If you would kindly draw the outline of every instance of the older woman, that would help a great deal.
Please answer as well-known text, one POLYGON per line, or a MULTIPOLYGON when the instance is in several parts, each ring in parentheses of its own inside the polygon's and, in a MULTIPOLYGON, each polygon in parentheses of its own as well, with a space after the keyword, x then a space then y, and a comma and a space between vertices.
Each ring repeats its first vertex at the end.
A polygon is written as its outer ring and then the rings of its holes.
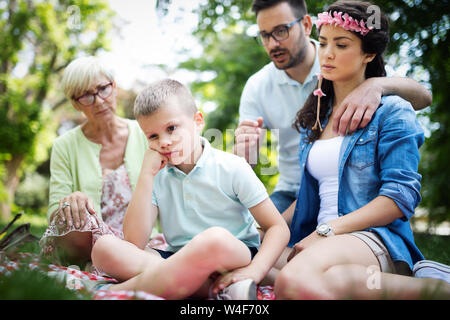
POLYGON ((61 264, 82 264, 89 261, 92 247, 98 237, 107 233, 122 237, 122 227, 123 217, 137 181, 144 154, 148 146, 146 138, 136 121, 122 118, 116 115, 116 104, 117 86, 110 71, 95 57, 85 57, 74 60, 65 70, 62 80, 63 91, 75 109, 83 113, 86 118, 85 122, 57 138, 53 145, 50 164, 50 183, 48 217, 49 225, 40 242, 44 255, 61 264))

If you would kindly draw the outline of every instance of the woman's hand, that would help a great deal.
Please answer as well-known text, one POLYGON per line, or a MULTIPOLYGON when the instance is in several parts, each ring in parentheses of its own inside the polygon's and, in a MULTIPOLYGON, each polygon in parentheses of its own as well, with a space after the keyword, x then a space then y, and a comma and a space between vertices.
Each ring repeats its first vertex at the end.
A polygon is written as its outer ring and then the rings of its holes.
POLYGON ((74 226, 78 229, 82 228, 87 223, 87 214, 96 215, 96 214, 92 200, 83 193, 78 191, 76 191, 60 200, 58 209, 54 213, 52 218, 55 222, 57 226, 63 228, 67 229, 74 226))
POLYGON ((324 237, 319 235, 316 231, 313 231, 312 233, 294 245, 293 249, 287 259, 288 262, 293 258, 299 253, 305 249, 311 246, 319 241, 324 239, 324 237))

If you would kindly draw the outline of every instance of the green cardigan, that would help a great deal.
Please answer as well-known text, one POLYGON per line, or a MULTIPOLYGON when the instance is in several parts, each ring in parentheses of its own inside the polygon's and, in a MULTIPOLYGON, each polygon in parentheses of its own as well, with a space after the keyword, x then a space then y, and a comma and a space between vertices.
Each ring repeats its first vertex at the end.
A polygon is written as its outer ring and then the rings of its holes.
MULTIPOLYGON (((49 206, 48 205, 47 219, 58 207, 60 199, 76 191, 84 192, 93 202, 95 210, 101 219, 101 210, 100 206, 101 200, 103 180, 101 167, 99 157, 102 145, 94 143, 88 140, 83 133, 80 125, 58 137, 55 141, 52 148, 50 167, 49 206)), ((136 121, 127 119, 129 131, 129 134, 124 159, 132 189, 134 191, 137 181, 145 152, 148 147, 147 139, 136 121)))

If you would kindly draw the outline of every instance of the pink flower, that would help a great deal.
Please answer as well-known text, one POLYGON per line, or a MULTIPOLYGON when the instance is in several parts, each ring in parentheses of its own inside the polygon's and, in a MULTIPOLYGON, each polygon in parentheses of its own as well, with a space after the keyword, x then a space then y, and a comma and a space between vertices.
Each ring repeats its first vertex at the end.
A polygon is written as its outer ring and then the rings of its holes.
POLYGON ((346 30, 360 33, 365 36, 369 31, 373 29, 373 27, 367 27, 363 20, 359 21, 353 18, 346 13, 338 12, 334 11, 332 14, 325 12, 318 14, 318 19, 314 22, 317 28, 325 24, 329 24, 340 27, 346 30))
POLYGON ((321 97, 326 96, 322 90, 320 89, 322 88, 319 88, 315 90, 314 89, 313 94, 314 96, 318 96, 321 97))

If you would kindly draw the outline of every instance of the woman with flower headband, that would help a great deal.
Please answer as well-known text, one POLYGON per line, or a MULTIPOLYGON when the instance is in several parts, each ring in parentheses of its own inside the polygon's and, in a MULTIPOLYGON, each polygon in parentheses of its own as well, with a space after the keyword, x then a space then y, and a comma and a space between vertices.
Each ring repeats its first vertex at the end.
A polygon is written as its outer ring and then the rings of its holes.
POLYGON ((409 103, 397 96, 382 97, 381 103, 370 123, 364 128, 344 137, 334 134, 331 125, 336 108, 350 92, 367 78, 386 76, 382 54, 389 40, 388 21, 382 12, 378 16, 380 23, 378 29, 368 25, 370 3, 355 1, 338 1, 330 6, 328 11, 319 15, 316 24, 319 30, 319 58, 322 72, 318 86, 297 114, 294 126, 300 133, 300 164, 301 170, 300 189, 296 203, 283 214, 290 226, 292 250, 288 258, 288 263, 279 272, 275 282, 275 295, 280 299, 327 299, 420 298, 426 289, 439 291, 444 297, 450 297, 450 285, 441 280, 408 277, 414 264, 424 258, 415 244, 409 221, 420 201, 419 148, 424 141, 424 134, 409 103))

